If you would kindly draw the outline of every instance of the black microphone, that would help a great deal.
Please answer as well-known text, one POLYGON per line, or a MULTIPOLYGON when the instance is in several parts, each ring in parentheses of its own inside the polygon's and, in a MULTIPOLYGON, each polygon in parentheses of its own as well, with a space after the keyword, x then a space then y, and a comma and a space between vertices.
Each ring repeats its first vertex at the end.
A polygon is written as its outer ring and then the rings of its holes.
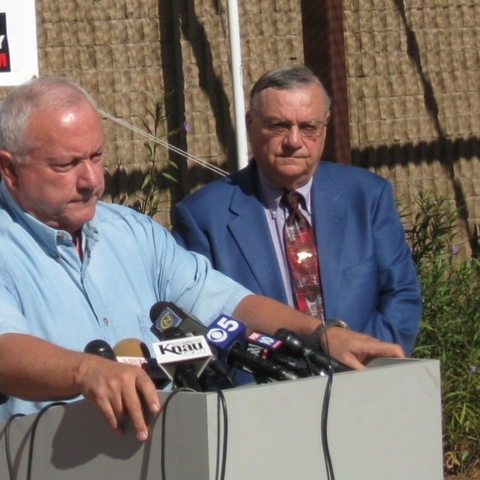
POLYGON ((84 353, 92 354, 103 358, 112 360, 117 361, 116 356, 111 346, 105 341, 100 339, 90 341, 84 348, 84 353))
POLYGON ((293 355, 306 357, 313 363, 319 367, 327 370, 331 367, 333 371, 339 373, 341 372, 352 371, 353 369, 342 363, 337 361, 321 352, 307 347, 303 339, 296 333, 290 330, 283 328, 279 328, 274 335, 283 341, 282 348, 286 351, 293 355))
POLYGON ((259 331, 253 331, 246 337, 247 345, 247 351, 257 356, 268 359, 290 370, 300 377, 303 378, 320 375, 326 375, 325 371, 307 361, 302 357, 296 357, 282 352, 283 341, 277 338, 259 331))
POLYGON ((215 346, 218 350, 221 362, 228 367, 238 365, 243 368, 245 367, 255 374, 267 375, 268 377, 278 381, 297 379, 297 375, 283 367, 266 359, 261 358, 248 352, 244 349, 245 345, 246 324, 225 315, 221 315, 212 323, 206 337, 209 344, 215 346))
MULTIPOLYGON (((189 388, 198 392, 202 392, 203 390, 198 378, 194 364, 191 362, 187 361, 185 362, 177 363, 174 370, 173 381, 176 386, 179 387, 189 388)), ((186 337, 185 333, 181 331, 178 327, 171 327, 164 331, 163 340, 164 341, 175 339, 181 339, 186 337)))
POLYGON ((192 389, 199 392, 203 391, 198 379, 208 364, 212 355, 211 350, 204 336, 187 336, 177 327, 171 327, 162 333, 163 341, 152 344, 153 346, 158 364, 172 380, 177 387, 183 387, 192 389))
MULTIPOLYGON (((151 331, 161 340, 172 339, 173 337, 166 338, 165 334, 173 328, 177 328, 181 330, 185 336, 195 336, 200 335, 205 336, 209 330, 195 315, 182 309, 171 302, 160 301, 154 304, 150 310, 150 317, 153 323, 151 331)), ((227 381, 230 387, 234 387, 232 380, 228 377, 228 373, 225 367, 218 359, 218 352, 213 348, 213 353, 208 366, 217 374, 227 381)))
POLYGON ((150 310, 150 318, 153 324, 151 330, 161 341, 164 330, 173 327, 178 327, 187 334, 196 335, 206 335, 208 328, 196 317, 192 313, 187 312, 171 302, 161 301, 154 304, 150 310))

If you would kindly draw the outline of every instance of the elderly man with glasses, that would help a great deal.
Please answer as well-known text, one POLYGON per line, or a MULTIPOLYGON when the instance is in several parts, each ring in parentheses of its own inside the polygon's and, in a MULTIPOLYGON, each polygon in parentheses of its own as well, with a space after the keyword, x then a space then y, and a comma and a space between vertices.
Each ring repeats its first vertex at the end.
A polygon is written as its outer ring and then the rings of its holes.
POLYGON ((248 166, 240 171, 204 187, 177 204, 174 213, 174 235, 180 244, 209 258, 213 266, 254 292, 273 298, 324 320, 322 330, 335 326, 346 328, 401 345, 407 355, 411 352, 417 334, 421 308, 421 298, 417 276, 396 207, 391 184, 386 180, 362 168, 320 161, 324 147, 330 111, 330 98, 318 78, 306 66, 289 66, 275 69, 264 74, 256 83, 251 92, 249 110, 246 115, 246 124, 253 157, 248 166))

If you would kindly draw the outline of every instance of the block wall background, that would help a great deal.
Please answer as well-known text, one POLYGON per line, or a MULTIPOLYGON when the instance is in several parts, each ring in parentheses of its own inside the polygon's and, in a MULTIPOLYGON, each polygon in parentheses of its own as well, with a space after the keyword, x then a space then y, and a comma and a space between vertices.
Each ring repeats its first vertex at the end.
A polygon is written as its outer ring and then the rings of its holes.
MULTIPOLYGON (((447 195, 455 206, 462 207, 463 236, 462 245, 465 251, 475 246, 476 226, 480 221, 479 141, 480 119, 480 5, 470 0, 343 0, 349 120, 353 163, 375 171, 393 182, 398 196, 404 204, 409 204, 421 190, 427 189, 447 195)), ((37 0, 37 16, 40 74, 68 76, 83 85, 97 99, 101 109, 142 130, 153 124, 146 110, 165 97, 166 120, 160 124, 159 134, 179 130, 170 140, 174 145, 228 172, 236 169, 233 103, 229 50, 226 0, 72 0, 65 2, 37 0)), ((239 0, 244 89, 246 97, 254 81, 265 71, 278 65, 303 63, 302 29, 300 0, 239 0)), ((142 136, 109 120, 105 120, 107 139, 107 183, 106 200, 134 202, 149 162, 142 136)), ((158 158, 171 158, 180 168, 167 170, 179 181, 162 183, 167 189, 163 211, 157 218, 168 226, 170 205, 194 189, 220 176, 161 147, 158 158)), ((8 89, 0 89, 1 98, 8 89)))
POLYGON ((454 206, 461 209, 461 218, 463 227, 462 246, 465 250, 478 249, 476 226, 480 221, 480 172, 479 167, 480 145, 480 28, 477 21, 480 16, 480 3, 470 0, 344 0, 345 38, 347 61, 347 77, 352 155, 353 163, 370 168, 394 182, 398 195, 406 205, 423 189, 448 196, 454 206))

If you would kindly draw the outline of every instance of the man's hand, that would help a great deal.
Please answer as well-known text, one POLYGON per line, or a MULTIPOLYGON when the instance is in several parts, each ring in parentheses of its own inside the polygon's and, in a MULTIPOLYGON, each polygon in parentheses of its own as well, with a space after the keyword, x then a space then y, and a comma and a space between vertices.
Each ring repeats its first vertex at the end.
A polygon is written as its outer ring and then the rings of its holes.
POLYGON ((134 366, 119 363, 88 355, 79 367, 79 373, 76 379, 78 383, 80 392, 85 398, 98 406, 110 425, 116 432, 121 433, 124 420, 129 417, 132 423, 139 441, 145 441, 148 437, 148 428, 144 413, 144 407, 154 414, 160 412, 160 405, 154 384, 143 369, 134 366))
MULTIPOLYGON (((243 298, 234 311, 233 316, 246 323, 250 329, 257 329, 272 334, 280 327, 291 329, 303 337, 307 342, 311 340, 312 333, 319 325, 319 320, 291 308, 281 303, 259 295, 250 295, 243 298)), ((393 357, 404 358, 405 354, 399 345, 380 341, 370 336, 339 327, 331 327, 321 336, 320 343, 323 351, 337 360, 354 369, 365 369, 365 363, 376 357, 393 357)))
POLYGON ((53 401, 74 398, 81 394, 87 399, 98 406, 112 428, 120 433, 123 420, 130 417, 138 439, 143 442, 148 436, 148 431, 144 408, 155 414, 160 411, 160 403, 155 386, 145 371, 138 367, 119 363, 90 354, 71 351, 32 336, 23 334, 6 333, 0 336, 0 383, 2 387, 2 393, 32 401, 53 401))
POLYGON ((367 335, 338 327, 332 327, 325 332, 320 340, 323 351, 339 361, 355 369, 365 369, 365 363, 374 358, 381 357, 389 357, 406 358, 403 350, 399 345, 381 341, 367 335))

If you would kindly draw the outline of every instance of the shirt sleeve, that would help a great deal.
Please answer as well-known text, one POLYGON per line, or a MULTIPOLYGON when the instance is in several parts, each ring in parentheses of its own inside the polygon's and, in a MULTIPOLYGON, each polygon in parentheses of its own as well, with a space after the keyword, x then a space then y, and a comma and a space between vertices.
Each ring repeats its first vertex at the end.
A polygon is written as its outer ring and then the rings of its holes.
POLYGON ((0 262, 0 334, 9 333, 28 333, 27 321, 21 312, 18 301, 14 293, 15 289, 10 280, 10 276, 4 267, 0 262))
POLYGON ((159 295, 161 300, 171 301, 180 307, 194 314, 203 322, 208 325, 221 314, 231 315, 234 310, 241 300, 252 292, 220 272, 212 268, 209 260, 201 254, 189 251, 178 245, 173 236, 160 226, 155 229, 159 271, 159 295))

